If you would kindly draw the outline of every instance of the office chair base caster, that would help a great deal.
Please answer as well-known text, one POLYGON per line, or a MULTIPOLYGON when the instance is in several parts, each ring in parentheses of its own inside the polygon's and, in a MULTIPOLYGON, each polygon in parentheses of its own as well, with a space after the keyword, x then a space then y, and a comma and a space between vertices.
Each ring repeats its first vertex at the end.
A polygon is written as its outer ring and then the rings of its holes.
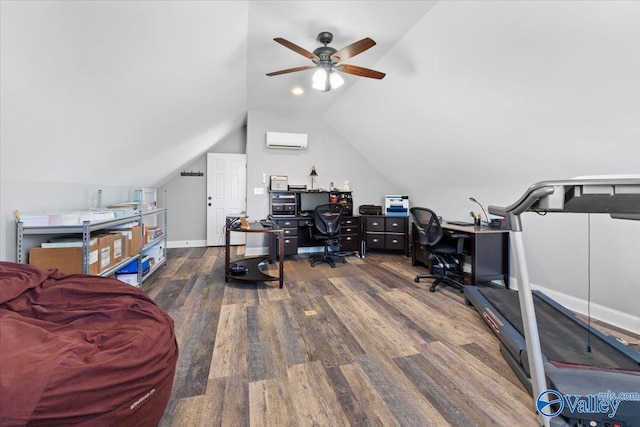
POLYGON ((343 257, 333 254, 326 254, 324 255, 315 255, 310 258, 310 263, 311 267, 315 267, 319 263, 325 263, 330 264, 332 268, 336 268, 336 258, 341 259, 344 264, 347 261, 343 257))
POLYGON ((449 286, 453 287, 457 289, 462 293, 464 292, 464 283, 457 280, 449 276, 444 276, 427 274, 417 275, 413 282, 419 283, 420 279, 436 279, 429 288, 430 292, 435 292, 438 285, 449 286))

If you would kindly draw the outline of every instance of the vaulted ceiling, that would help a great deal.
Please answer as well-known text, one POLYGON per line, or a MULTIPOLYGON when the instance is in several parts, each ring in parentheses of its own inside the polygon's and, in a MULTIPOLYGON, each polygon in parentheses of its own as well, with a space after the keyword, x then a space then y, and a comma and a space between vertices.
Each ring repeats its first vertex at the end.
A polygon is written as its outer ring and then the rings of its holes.
POLYGON ((534 176, 541 162, 566 173, 543 178, 562 178, 580 173, 637 172, 640 141, 640 3, 619 1, 510 1, 117 1, 2 1, 0 50, 2 179, 97 183, 117 185, 155 185, 245 123, 247 110, 263 110, 301 113, 322 117, 390 178, 405 186, 426 180, 424 170, 428 162, 432 176, 447 174, 452 186, 478 175, 489 184, 501 183, 506 175, 517 173, 534 176), (346 76, 343 88, 325 94, 311 90, 309 71, 273 77, 265 73, 308 64, 308 60, 272 40, 281 36, 311 51, 320 44, 315 39, 320 30, 333 32, 335 49, 369 36, 378 44, 348 62, 388 73, 383 81, 346 76), (303 96, 292 96, 291 89, 298 84, 306 90, 303 96), (455 155, 455 167, 446 161, 455 155), (399 156, 400 149, 411 156, 399 156))

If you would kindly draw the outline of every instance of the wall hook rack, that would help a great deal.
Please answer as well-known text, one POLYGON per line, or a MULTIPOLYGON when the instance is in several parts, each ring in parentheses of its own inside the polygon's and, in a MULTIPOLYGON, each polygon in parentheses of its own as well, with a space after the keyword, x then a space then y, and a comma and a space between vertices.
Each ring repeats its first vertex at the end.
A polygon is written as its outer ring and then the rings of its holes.
POLYGON ((192 171, 188 172, 184 171, 179 175, 184 176, 204 176, 204 173, 201 171, 196 172, 192 171))

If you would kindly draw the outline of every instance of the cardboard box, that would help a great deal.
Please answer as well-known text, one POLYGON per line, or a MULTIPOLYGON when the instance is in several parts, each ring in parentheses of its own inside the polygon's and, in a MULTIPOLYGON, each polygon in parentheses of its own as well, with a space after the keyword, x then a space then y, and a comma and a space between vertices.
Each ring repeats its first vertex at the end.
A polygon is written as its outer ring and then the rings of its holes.
POLYGON ((120 262, 125 259, 126 255, 125 253, 126 251, 124 240, 124 237, 120 234, 112 234, 116 237, 113 242, 113 250, 112 265, 120 262))
POLYGON ((127 241, 125 244, 124 257, 132 256, 139 253, 142 247, 142 236, 141 227, 137 225, 132 227, 119 229, 110 229, 109 232, 114 233, 118 233, 125 237, 127 241))
MULTIPOLYGON (((46 269, 56 268, 64 274, 83 274, 83 247, 77 247, 45 248, 38 247, 34 247, 29 250, 29 264, 46 269)), ((89 247, 89 267, 88 274, 95 275, 99 274, 99 244, 96 242, 89 247)))
POLYGON ((165 257, 164 252, 164 242, 160 242, 142 251, 143 255, 151 257, 152 261, 152 265, 155 265, 163 261, 165 257))
POLYGON ((99 272, 103 272, 118 262, 122 259, 122 248, 121 243, 122 236, 118 234, 106 233, 108 234, 99 234, 95 236, 98 240, 99 252, 99 272), (118 258, 115 257, 116 247, 116 241, 121 241, 118 245, 120 257, 118 258))

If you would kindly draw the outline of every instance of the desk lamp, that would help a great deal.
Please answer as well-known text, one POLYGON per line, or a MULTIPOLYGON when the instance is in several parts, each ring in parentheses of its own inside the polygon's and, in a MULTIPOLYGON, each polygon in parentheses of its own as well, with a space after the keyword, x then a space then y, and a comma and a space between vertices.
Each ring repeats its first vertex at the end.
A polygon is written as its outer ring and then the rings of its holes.
POLYGON ((313 167, 312 165, 312 169, 310 174, 311 180, 311 189, 313 192, 314 188, 314 181, 316 176, 318 176, 317 172, 314 165, 313 167))
POLYGON ((481 208, 485 216, 488 225, 490 222, 487 214, 484 208, 475 198, 471 197, 469 197, 469 200, 479 205, 481 208))

